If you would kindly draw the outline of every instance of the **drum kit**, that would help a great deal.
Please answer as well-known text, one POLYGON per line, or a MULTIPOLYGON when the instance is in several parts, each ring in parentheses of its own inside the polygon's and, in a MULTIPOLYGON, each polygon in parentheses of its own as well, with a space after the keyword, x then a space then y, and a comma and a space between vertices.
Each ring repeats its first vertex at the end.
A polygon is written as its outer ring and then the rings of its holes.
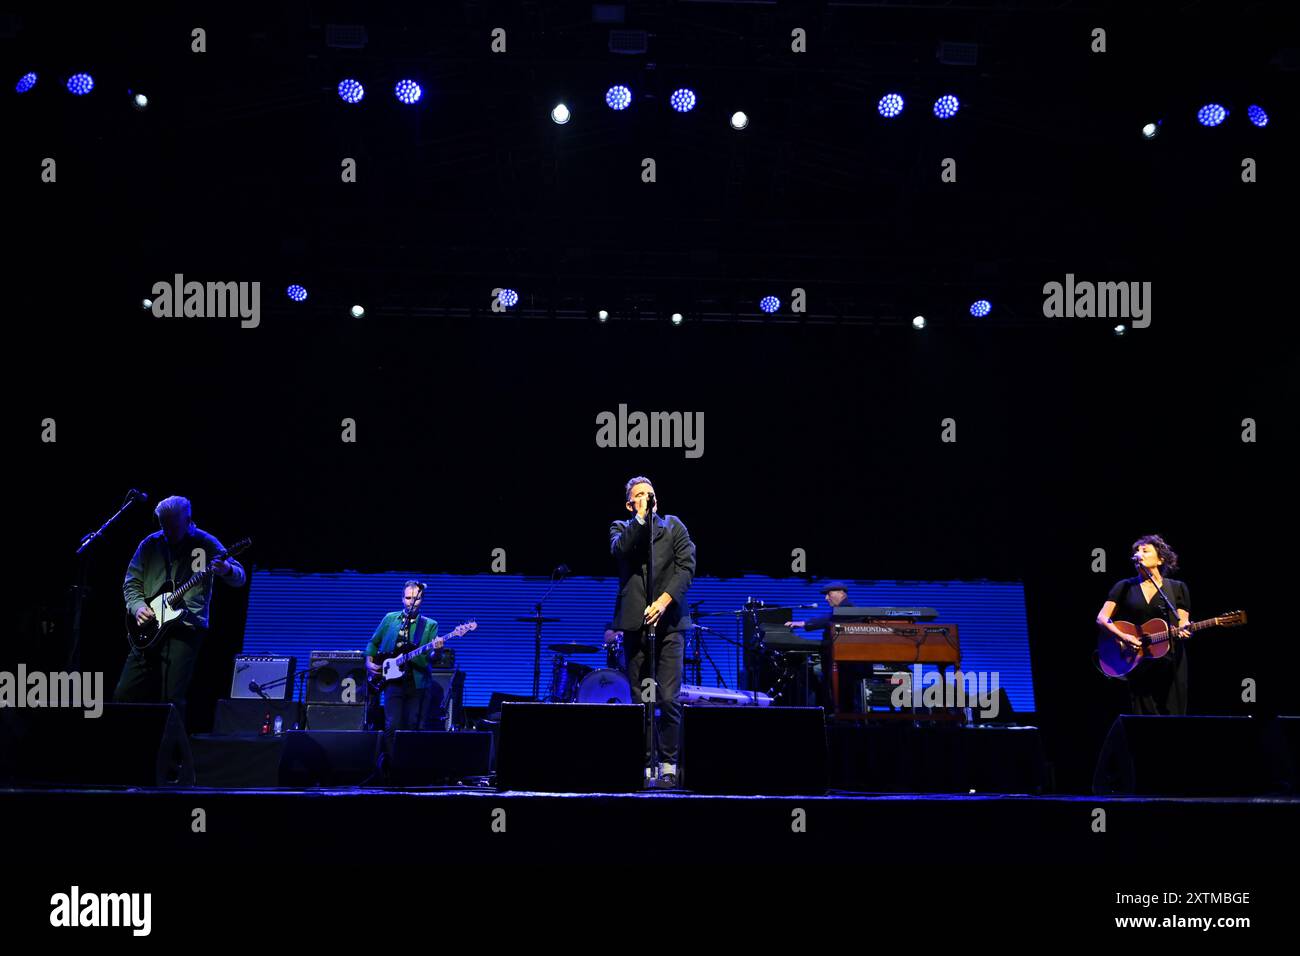
POLYGON ((629 704, 633 703, 630 683, 625 673, 624 655, 621 638, 604 648, 607 656, 606 667, 596 668, 568 658, 572 655, 599 654, 602 647, 575 643, 555 644, 548 647, 553 654, 551 680, 546 700, 552 702, 579 703, 614 703, 629 704))

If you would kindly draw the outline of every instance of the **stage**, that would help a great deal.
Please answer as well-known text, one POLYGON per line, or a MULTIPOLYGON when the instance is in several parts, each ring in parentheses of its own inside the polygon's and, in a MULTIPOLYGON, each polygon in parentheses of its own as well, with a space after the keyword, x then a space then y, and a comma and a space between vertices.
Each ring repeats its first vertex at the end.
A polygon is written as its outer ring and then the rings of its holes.
POLYGON ((135 789, 11 789, 0 791, 0 818, 24 822, 5 837, 9 849, 46 855, 73 844, 84 861, 115 859, 127 844, 164 857, 184 858, 188 867, 258 864, 326 867, 365 857, 372 841, 391 830, 424 832, 438 854, 449 854, 458 867, 504 864, 633 866, 643 863, 634 834, 665 834, 656 845, 657 862, 732 861, 850 866, 887 863, 905 868, 957 861, 1031 868, 1124 867, 1240 864, 1247 847, 1252 865, 1292 860, 1294 823, 1300 800, 1285 797, 1203 798, 1036 796, 1017 794, 871 794, 836 791, 810 796, 722 796, 673 791, 626 794, 562 794, 495 790, 490 788, 248 790, 139 788, 135 789), (206 830, 194 832, 199 810, 206 830))

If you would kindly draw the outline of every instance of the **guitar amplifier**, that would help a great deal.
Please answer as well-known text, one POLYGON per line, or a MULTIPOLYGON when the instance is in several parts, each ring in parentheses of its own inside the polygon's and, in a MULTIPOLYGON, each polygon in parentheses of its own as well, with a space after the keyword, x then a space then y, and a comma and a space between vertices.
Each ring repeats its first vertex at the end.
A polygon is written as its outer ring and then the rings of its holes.
POLYGON ((258 685, 275 684, 264 692, 272 700, 291 700, 296 661, 295 657, 259 656, 235 656, 234 661, 230 698, 239 699, 259 698, 260 696, 250 685, 254 683, 258 685))
POLYGON ((368 693, 364 651, 333 651, 318 650, 310 652, 310 675, 307 681, 306 699, 308 703, 356 704, 365 703, 368 693))

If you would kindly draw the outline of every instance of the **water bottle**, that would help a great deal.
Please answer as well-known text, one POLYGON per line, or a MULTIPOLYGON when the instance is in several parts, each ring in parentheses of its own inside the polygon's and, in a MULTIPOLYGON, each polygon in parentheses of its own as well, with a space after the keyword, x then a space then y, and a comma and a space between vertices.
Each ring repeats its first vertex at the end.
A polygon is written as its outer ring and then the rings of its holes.
POLYGON ((281 715, 277 714, 274 719, 274 735, 281 735, 283 728, 283 719, 281 715))

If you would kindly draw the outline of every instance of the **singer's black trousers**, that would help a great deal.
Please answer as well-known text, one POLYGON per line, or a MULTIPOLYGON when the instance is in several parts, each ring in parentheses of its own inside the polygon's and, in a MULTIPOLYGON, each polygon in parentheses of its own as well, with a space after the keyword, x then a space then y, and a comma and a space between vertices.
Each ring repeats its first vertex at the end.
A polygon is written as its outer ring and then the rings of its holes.
POLYGON ((181 624, 171 629, 165 640, 143 652, 129 651, 112 699, 120 703, 151 703, 168 702, 174 705, 182 721, 186 718, 187 692, 192 679, 201 643, 207 632, 206 628, 181 624))
MULTIPOLYGON (((667 763, 678 763, 682 707, 680 700, 684 655, 684 639, 682 631, 666 634, 658 634, 655 641, 657 691, 655 695, 660 715, 658 723, 659 741, 659 761, 667 763)), ((651 678, 644 631, 624 631, 624 645, 627 662, 627 674, 631 687, 634 702, 642 700, 642 681, 651 678)), ((651 735, 654 731, 654 705, 646 703, 646 758, 649 762, 651 746, 651 735)))

